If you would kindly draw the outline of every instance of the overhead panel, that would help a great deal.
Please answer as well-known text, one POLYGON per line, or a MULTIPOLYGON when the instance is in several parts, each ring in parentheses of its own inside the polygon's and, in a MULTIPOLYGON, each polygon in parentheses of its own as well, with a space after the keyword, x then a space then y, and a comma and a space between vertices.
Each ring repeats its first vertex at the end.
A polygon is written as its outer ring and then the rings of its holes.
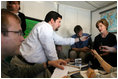
POLYGON ((102 7, 107 6, 115 2, 116 1, 54 1, 57 2, 59 4, 63 4, 75 7, 86 9, 91 10, 91 11, 96 10, 102 7))

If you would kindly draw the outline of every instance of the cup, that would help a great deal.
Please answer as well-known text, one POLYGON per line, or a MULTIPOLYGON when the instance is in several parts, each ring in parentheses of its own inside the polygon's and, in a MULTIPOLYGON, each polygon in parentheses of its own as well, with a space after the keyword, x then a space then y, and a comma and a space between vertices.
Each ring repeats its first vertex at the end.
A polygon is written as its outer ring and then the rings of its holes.
POLYGON ((81 68, 82 62, 82 58, 79 58, 75 59, 75 64, 76 66, 80 66, 81 68))

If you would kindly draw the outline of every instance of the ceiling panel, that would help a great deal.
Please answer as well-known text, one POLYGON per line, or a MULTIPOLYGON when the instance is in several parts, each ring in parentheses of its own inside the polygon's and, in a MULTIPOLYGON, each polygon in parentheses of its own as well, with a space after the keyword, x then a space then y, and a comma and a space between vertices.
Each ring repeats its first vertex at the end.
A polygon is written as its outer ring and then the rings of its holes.
POLYGON ((91 5, 89 4, 84 1, 58 1, 58 3, 68 5, 75 7, 87 9, 96 9, 91 5))
POLYGON ((92 11, 105 6, 109 5, 113 3, 117 3, 117 1, 56 1, 57 3, 62 4, 63 4, 75 7, 87 9, 92 11))

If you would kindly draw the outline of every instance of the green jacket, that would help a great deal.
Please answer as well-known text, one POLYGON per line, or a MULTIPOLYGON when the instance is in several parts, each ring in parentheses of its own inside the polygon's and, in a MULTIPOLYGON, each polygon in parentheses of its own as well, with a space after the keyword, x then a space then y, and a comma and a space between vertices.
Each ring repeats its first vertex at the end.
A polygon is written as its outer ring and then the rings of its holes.
POLYGON ((50 77, 50 71, 49 73, 48 69, 44 68, 44 65, 42 64, 38 64, 30 65, 25 63, 21 61, 19 61, 21 60, 16 57, 15 59, 13 58, 12 57, 13 61, 12 63, 5 62, 7 61, 2 61, 1 68, 1 77, 4 78, 6 77, 11 78, 9 77, 14 78, 32 78, 37 77, 41 78, 48 77, 46 78, 50 77))

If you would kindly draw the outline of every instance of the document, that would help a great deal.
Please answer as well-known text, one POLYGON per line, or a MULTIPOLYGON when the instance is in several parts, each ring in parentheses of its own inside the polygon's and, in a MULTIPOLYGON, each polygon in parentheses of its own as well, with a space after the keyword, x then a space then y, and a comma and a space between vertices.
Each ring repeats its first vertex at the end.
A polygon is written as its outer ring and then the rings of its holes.
POLYGON ((52 78, 61 78, 65 76, 67 76, 69 69, 69 67, 67 66, 63 66, 64 68, 64 70, 57 68, 55 69, 51 77, 52 78))
POLYGON ((68 72, 80 71, 80 69, 75 67, 68 66, 69 69, 68 72))

